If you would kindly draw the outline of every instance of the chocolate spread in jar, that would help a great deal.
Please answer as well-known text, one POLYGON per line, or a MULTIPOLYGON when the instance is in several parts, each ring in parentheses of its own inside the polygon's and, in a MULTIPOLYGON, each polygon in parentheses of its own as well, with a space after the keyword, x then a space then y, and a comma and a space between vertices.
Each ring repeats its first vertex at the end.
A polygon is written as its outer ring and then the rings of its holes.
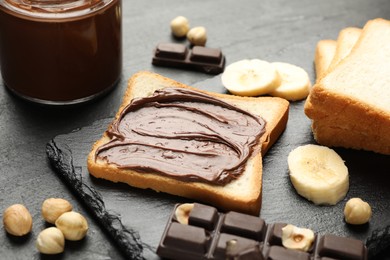
POLYGON ((152 96, 133 100, 121 113, 117 120, 113 122, 106 134, 112 139, 106 144, 97 149, 96 158, 116 165, 120 168, 136 170, 140 172, 148 172, 161 174, 185 181, 196 181, 222 185, 228 183, 242 174, 248 159, 252 154, 265 130, 265 121, 261 118, 203 93, 190 90, 174 88, 167 88, 156 91, 152 96))
POLYGON ((63 1, 51 0, 0 0, 0 67, 4 83, 7 87, 20 96, 36 102, 54 104, 63 104, 83 102, 105 92, 114 87, 120 76, 122 64, 121 5, 121 0, 67 0, 63 1))

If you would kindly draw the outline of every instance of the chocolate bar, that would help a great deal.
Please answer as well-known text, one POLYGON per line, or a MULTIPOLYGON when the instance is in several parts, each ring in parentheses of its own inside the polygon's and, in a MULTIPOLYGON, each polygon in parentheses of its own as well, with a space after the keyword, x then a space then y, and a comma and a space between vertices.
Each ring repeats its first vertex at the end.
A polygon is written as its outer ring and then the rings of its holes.
POLYGON ((157 254, 162 258, 173 259, 238 259, 242 260, 251 259, 293 260, 297 259, 308 260, 329 260, 334 259, 355 260, 367 260, 367 249, 363 242, 355 239, 328 234, 322 235, 316 234, 313 242, 307 251, 302 251, 294 249, 290 249, 283 246, 282 235, 283 233, 282 228, 286 226, 286 223, 281 223, 267 224, 262 218, 236 212, 220 213, 216 208, 206 205, 195 203, 188 215, 188 224, 183 223, 176 215, 176 210, 181 204, 176 205, 170 217, 157 250, 157 254))
POLYGON ((152 60, 152 64, 159 66, 175 67, 180 68, 201 71, 210 74, 218 74, 224 71, 225 63, 225 58, 220 49, 203 47, 201 46, 195 46, 191 49, 184 45, 175 43, 161 43, 157 45, 154 51, 154 56, 152 60))

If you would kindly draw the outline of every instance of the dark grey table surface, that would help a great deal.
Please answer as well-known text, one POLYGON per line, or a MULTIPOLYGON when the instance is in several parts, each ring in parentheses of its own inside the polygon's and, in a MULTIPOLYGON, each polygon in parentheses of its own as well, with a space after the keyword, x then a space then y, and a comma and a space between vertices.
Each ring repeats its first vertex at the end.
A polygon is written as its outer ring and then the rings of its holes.
MULTIPOLYGON (((159 68, 151 65, 152 50, 160 41, 173 41, 170 35, 169 23, 172 18, 178 15, 183 15, 189 18, 193 26, 202 25, 208 29, 208 39, 207 46, 221 48, 229 63, 246 58, 258 58, 270 61, 286 61, 303 67, 314 81, 313 59, 315 46, 318 40, 328 38, 335 39, 341 29, 350 26, 362 27, 367 20, 378 17, 390 19, 390 2, 386 0, 332 0, 328 1, 312 0, 293 1, 283 0, 263 1, 247 0, 233 1, 213 0, 184 1, 180 0, 163 1, 161 0, 137 1, 123 0, 123 70, 122 77, 117 87, 105 97, 90 103, 79 106, 67 107, 54 107, 40 106, 23 101, 9 93, 0 80, 0 215, 10 204, 23 203, 28 207, 33 217, 34 224, 32 233, 25 238, 17 239, 7 235, 4 230, 0 230, 0 259, 42 259, 49 258, 39 254, 35 248, 36 235, 46 226, 40 215, 41 204, 47 197, 61 197, 70 200, 75 209, 86 216, 90 225, 90 230, 86 239, 77 243, 67 243, 66 252, 52 259, 120 259, 124 257, 120 250, 111 237, 105 233, 90 213, 57 175, 51 167, 45 151, 47 143, 56 136, 69 133, 77 129, 91 125, 98 120, 110 118, 114 115, 120 103, 129 77, 138 70, 150 70, 190 85, 206 80, 212 76, 200 73, 167 68, 159 68)), ((378 259, 387 259, 385 254, 378 259)))

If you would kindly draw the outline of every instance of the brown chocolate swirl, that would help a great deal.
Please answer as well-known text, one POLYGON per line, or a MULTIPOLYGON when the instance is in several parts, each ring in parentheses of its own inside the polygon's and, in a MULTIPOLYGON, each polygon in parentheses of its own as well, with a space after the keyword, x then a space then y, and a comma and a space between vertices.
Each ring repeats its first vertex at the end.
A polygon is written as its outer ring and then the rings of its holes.
POLYGON ((96 157, 121 168, 165 175, 184 181, 196 181, 222 185, 240 176, 244 170, 246 162, 253 152, 265 130, 265 121, 260 117, 256 116, 223 101, 197 91, 175 88, 166 88, 157 91, 150 97, 135 99, 122 111, 118 119, 112 123, 107 133, 111 140, 106 144, 98 148, 96 157))

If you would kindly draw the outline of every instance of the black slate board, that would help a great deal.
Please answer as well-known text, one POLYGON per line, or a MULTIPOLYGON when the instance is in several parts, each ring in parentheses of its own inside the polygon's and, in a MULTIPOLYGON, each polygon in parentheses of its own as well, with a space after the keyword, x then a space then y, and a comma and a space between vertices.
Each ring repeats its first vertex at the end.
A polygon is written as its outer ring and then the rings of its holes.
MULTIPOLYGON (((388 177, 390 170, 390 157, 369 152, 344 149, 335 149, 345 161, 350 173, 350 189, 346 198, 335 206, 317 206, 297 195, 288 178, 287 155, 295 147, 309 143, 314 143, 310 128, 310 122, 303 113, 303 102, 291 102, 288 124, 286 130, 277 142, 263 159, 263 198, 261 215, 268 223, 285 222, 299 226, 313 229, 321 234, 332 233, 337 235, 354 237, 365 241, 371 258, 385 259, 383 255, 379 255, 390 246, 390 191, 388 177), (373 212, 373 216, 369 224, 361 226, 352 226, 345 223, 343 219, 343 208, 347 200, 353 197, 360 197, 371 204, 373 212)), ((126 257, 133 259, 159 259, 154 253, 174 204, 192 201, 186 199, 161 193, 133 188, 123 184, 116 184, 91 177, 86 169, 86 158, 92 145, 103 133, 113 118, 108 118, 97 121, 92 125, 74 131, 68 134, 57 136, 47 144, 47 153, 51 163, 57 173, 80 198, 91 211, 104 230, 108 232, 116 242, 126 257)), ((221 86, 219 76, 194 85, 199 88, 222 93, 226 90, 221 86)))

